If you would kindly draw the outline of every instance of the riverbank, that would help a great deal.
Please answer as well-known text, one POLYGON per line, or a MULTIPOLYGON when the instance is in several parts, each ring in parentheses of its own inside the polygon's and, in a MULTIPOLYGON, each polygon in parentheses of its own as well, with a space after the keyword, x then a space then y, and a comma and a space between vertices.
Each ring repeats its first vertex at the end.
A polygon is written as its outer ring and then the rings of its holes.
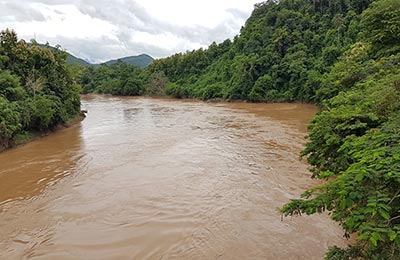
POLYGON ((10 140, 1 140, 0 138, 0 153, 13 148, 18 147, 33 141, 44 137, 49 135, 50 134, 66 128, 68 128, 74 125, 79 123, 86 117, 85 113, 87 112, 85 111, 81 111, 81 113, 67 121, 68 122, 61 123, 45 131, 41 131, 31 132, 28 131, 20 134, 15 137, 14 139, 10 140))

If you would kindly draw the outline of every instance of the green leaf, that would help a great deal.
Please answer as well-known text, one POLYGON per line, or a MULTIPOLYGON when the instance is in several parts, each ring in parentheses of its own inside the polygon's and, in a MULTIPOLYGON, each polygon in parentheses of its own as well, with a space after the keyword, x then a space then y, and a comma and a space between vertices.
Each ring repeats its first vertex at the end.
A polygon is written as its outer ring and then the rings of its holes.
POLYGON ((384 210, 380 210, 378 211, 381 216, 386 220, 389 220, 390 218, 390 216, 388 212, 384 210))
POLYGON ((374 237, 370 237, 370 242, 375 246, 377 246, 377 239, 374 237))
POLYGON ((375 246, 377 246, 377 242, 380 240, 382 240, 382 239, 379 233, 375 232, 373 233, 372 234, 370 238, 371 243, 375 246))
POLYGON ((363 180, 364 176, 364 174, 360 173, 355 176, 355 180, 359 182, 363 180))

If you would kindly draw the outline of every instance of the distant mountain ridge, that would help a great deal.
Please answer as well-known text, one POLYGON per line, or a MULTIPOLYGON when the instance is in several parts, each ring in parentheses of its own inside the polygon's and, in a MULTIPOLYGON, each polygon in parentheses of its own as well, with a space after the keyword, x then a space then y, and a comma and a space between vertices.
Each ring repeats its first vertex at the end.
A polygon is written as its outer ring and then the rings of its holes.
POLYGON ((94 65, 88 62, 83 59, 76 57, 71 54, 67 52, 66 52, 68 56, 67 55, 66 62, 68 64, 69 64, 81 66, 91 66, 94 65))
POLYGON ((154 58, 146 54, 140 54, 142 55, 124 57, 119 59, 110 60, 101 64, 111 65, 116 63, 119 61, 125 62, 132 65, 138 66, 144 68, 148 66, 153 60, 154 62, 154 58))
POLYGON ((114 59, 107 61, 103 63, 95 64, 90 63, 67 52, 68 55, 66 61, 69 64, 77 65, 82 66, 92 66, 107 65, 111 65, 116 63, 120 61, 127 63, 131 65, 140 67, 144 68, 154 61, 154 59, 150 55, 144 54, 137 55, 133 56, 123 57, 118 59, 114 59))
MULTIPOLYGON (((67 51, 65 51, 67 54, 66 63, 69 64, 88 67, 87 66, 111 65, 121 61, 127 63, 131 65, 140 67, 144 68, 154 61, 154 58, 147 54, 142 54, 133 56, 129 56, 116 59, 113 59, 102 63, 94 64, 87 61, 81 58, 79 58, 73 55, 67 51)), ((40 46, 45 47, 54 48, 54 47, 42 44, 39 44, 40 46)))

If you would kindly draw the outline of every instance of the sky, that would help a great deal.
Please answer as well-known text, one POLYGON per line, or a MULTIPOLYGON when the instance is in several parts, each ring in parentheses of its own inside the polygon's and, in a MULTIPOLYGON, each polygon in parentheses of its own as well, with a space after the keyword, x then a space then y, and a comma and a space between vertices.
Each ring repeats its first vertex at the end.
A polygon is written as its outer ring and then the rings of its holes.
POLYGON ((255 3, 261 0, 116 0, 0 0, 0 31, 7 28, 16 30, 19 38, 28 41, 35 38, 38 43, 48 43, 54 46, 58 44, 74 55, 93 63, 103 62, 107 60, 146 53, 157 59, 176 53, 201 48, 205 48, 214 41, 218 43, 237 35, 252 11, 255 3))

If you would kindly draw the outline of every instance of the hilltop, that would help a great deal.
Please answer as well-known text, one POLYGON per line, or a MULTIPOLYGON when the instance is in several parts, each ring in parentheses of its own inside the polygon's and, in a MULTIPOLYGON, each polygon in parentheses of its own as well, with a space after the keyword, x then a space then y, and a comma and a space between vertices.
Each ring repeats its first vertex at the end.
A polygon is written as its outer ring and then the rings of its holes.
MULTIPOLYGON (((65 50, 62 50, 67 54, 66 63, 68 64, 86 67, 90 66, 111 65, 116 63, 119 61, 121 61, 131 65, 136 66, 143 68, 147 67, 150 64, 155 60, 150 55, 144 54, 137 55, 133 56, 123 57, 116 59, 109 60, 105 62, 101 63, 91 63, 81 58, 77 57, 65 50)), ((46 44, 38 44, 42 47, 53 48, 57 48, 46 44)))

